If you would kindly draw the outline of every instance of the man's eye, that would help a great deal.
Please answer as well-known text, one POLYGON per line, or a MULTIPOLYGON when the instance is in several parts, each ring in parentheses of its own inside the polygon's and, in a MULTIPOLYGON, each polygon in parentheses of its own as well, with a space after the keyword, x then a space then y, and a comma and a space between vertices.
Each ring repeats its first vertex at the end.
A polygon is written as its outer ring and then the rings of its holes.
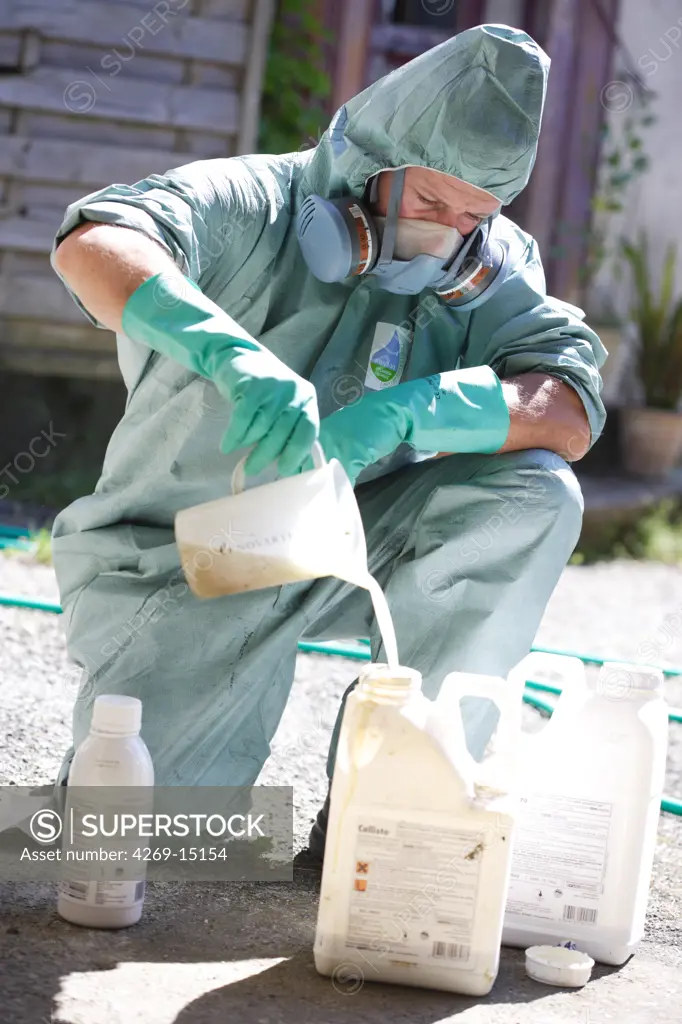
POLYGON ((427 205, 435 206, 439 205, 438 201, 429 199, 425 197, 418 193, 417 192, 417 197, 419 201, 427 205))

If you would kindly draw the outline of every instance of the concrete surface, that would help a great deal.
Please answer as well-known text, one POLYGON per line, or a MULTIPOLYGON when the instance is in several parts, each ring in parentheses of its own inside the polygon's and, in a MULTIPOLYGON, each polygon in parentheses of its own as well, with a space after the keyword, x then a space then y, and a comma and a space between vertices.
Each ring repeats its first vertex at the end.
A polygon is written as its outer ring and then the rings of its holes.
MULTIPOLYGON (((315 875, 300 871, 292 884, 159 884, 151 886, 141 924, 118 933, 88 931, 67 924, 55 915, 53 886, 0 884, 0 1024, 292 1024, 349 1024, 353 1022, 411 1024, 676 1024, 682 1020, 682 831, 680 819, 662 815, 645 940, 638 954, 620 969, 597 967, 589 986, 577 992, 547 988, 525 978, 521 951, 503 950, 501 971, 491 995, 482 1000, 375 984, 356 976, 333 982, 316 974, 311 954, 318 890, 315 875)), ((568 568, 550 604, 537 640, 542 644, 629 658, 648 644, 661 661, 682 664, 682 572, 674 567, 617 561, 607 565, 568 568)), ((0 783, 41 784, 51 781, 69 735, 69 714, 76 678, 66 665, 58 617, 0 607, 0 783)), ((324 758, 340 694, 357 672, 358 664, 320 656, 300 657, 294 690, 261 782, 295 785, 297 846, 303 846, 309 823, 324 794, 324 758)), ((54 583, 50 569, 0 557, 0 591, 55 597, 54 583)), ((667 792, 682 797, 682 726, 672 726, 667 792)), ((670 702, 682 706, 682 683, 668 683, 670 702)), ((538 720, 528 711, 527 726, 538 720)))

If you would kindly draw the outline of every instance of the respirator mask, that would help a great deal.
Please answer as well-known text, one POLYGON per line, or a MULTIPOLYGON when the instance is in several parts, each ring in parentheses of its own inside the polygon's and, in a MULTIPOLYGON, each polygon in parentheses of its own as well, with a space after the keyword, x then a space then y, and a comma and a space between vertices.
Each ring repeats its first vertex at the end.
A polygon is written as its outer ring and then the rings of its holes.
POLYGON ((465 237, 455 229, 434 222, 399 217, 406 168, 391 172, 391 189, 385 218, 372 214, 368 205, 376 201, 378 176, 374 177, 370 186, 368 203, 349 197, 329 199, 314 195, 305 200, 298 215, 297 234, 304 259, 314 276, 325 283, 341 282, 353 277, 371 276, 377 279, 379 287, 396 294, 416 295, 426 288, 432 288, 444 302, 454 307, 471 310, 495 293, 511 272, 508 248, 505 241, 494 237, 494 215, 465 237))

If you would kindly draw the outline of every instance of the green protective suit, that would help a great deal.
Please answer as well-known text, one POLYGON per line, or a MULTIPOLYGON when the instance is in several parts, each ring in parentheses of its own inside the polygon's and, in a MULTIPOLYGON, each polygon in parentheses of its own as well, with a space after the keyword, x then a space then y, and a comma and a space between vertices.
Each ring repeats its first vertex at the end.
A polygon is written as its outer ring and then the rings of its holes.
MULTIPOLYGON (((372 278, 325 285, 308 272, 298 247, 295 214, 308 194, 362 196, 368 178, 384 168, 413 165, 435 168, 486 189, 507 204, 525 186, 534 162, 549 61, 527 34, 497 25, 465 31, 389 75, 346 104, 312 152, 200 161, 130 185, 112 185, 69 207, 55 244, 84 220, 131 227, 158 241, 203 291, 263 345, 316 387, 322 418, 373 389, 453 369, 489 365, 501 376, 546 371, 571 385, 583 400, 595 440, 603 426, 599 370, 606 353, 578 310, 548 296, 535 241, 501 215, 498 220, 518 269, 491 300, 469 314, 447 307, 431 292, 402 297, 379 289, 372 278)), ((125 413, 112 438, 96 493, 75 502, 56 519, 53 547, 70 655, 85 670, 74 714, 74 744, 87 734, 93 698, 102 691, 134 694, 143 699, 143 735, 152 752, 159 784, 248 784, 258 776, 290 691, 298 639, 371 637, 374 658, 383 656, 366 593, 335 580, 322 580, 201 602, 191 594, 182 576, 172 528, 176 511, 229 493, 231 473, 241 452, 223 455, 219 448, 231 411, 212 383, 122 335, 118 337, 119 361, 129 395, 125 413)), ((583 500, 571 469, 556 455, 540 450, 501 455, 455 455, 432 461, 405 445, 362 473, 356 491, 367 533, 370 567, 385 588, 396 626, 402 661, 423 672, 426 693, 434 696, 446 674, 454 669, 505 673, 528 651, 547 601, 578 538, 583 500)), ((472 699, 464 711, 471 747, 481 747, 491 730, 490 708, 472 699)))

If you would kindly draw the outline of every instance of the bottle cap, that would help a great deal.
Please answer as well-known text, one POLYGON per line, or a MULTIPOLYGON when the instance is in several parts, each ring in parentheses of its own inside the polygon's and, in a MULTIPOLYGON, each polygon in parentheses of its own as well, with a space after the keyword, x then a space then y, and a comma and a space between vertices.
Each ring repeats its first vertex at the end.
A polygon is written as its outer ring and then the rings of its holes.
POLYGON ((122 695, 100 695, 95 699, 91 725, 91 730, 100 733, 122 736, 136 735, 140 731, 142 710, 142 703, 138 698, 122 695))
POLYGON ((528 976, 539 982, 559 987, 583 987, 589 980, 595 962, 589 955, 577 949, 564 946, 554 946, 544 945, 531 947, 526 950, 526 971, 528 976))
POLYGON ((625 699, 632 691, 653 691, 663 688, 663 673, 658 669, 636 664, 612 662, 605 662, 600 670, 598 684, 598 692, 611 699, 625 699))

